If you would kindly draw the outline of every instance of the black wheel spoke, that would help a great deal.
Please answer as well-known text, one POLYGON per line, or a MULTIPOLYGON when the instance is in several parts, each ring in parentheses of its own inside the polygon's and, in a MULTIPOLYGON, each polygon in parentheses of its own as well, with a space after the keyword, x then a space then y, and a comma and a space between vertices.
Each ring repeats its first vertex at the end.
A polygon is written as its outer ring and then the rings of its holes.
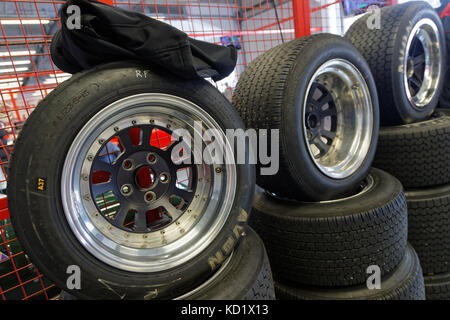
POLYGON ((334 117, 338 114, 337 113, 336 108, 332 107, 329 107, 325 110, 321 110, 320 115, 322 119, 329 116, 334 117))
POLYGON ((328 93, 322 94, 324 95, 317 100, 317 105, 320 107, 332 101, 333 101, 333 97, 332 97, 331 93, 327 92, 328 93))
POLYGON ((196 192, 190 191, 186 191, 188 190, 181 189, 174 187, 173 190, 173 194, 174 194, 179 197, 181 197, 184 201, 189 202, 191 201, 195 193, 196 192))
POLYGON ((308 130, 309 135, 308 140, 310 144, 314 144, 314 141, 317 137, 318 139, 318 134, 319 132, 316 128, 316 130, 309 129, 311 130, 308 130))
POLYGON ((335 139, 336 135, 336 132, 324 130, 321 130, 321 136, 326 138, 329 142, 331 142, 335 139))
POLYGON ((318 149, 319 149, 320 153, 318 156, 320 157, 326 154, 331 146, 328 145, 319 138, 316 138, 313 143, 318 149))
POLYGON ((142 128, 141 126, 142 134, 142 144, 143 146, 147 146, 150 145, 150 141, 153 128, 152 126, 143 126, 142 128))
POLYGON ((147 231, 147 227, 146 210, 142 208, 139 208, 135 215, 135 230, 138 232, 145 232, 147 231))
POLYGON ((129 209, 124 203, 122 203, 119 209, 116 213, 114 219, 114 225, 120 228, 123 228, 125 220, 127 216, 129 209))
POLYGON ((418 66, 418 65, 426 63, 425 62, 425 53, 423 53, 413 58, 414 66, 418 66))
POLYGON ((92 168, 92 172, 97 171, 103 171, 110 172, 110 174, 113 170, 113 165, 105 161, 98 159, 96 159, 93 163, 92 168))
POLYGON ((422 83, 418 78, 416 74, 415 74, 409 79, 411 83, 412 84, 413 84, 416 89, 419 89, 421 87, 422 83))
POLYGON ((167 196, 162 198, 161 198, 159 202, 165 209, 171 218, 174 220, 181 216, 183 212, 171 204, 168 197, 167 196))
POLYGON ((118 137, 123 148, 127 151, 129 151, 132 147, 133 149, 133 145, 130 134, 129 135, 129 130, 122 130, 118 135, 118 137))

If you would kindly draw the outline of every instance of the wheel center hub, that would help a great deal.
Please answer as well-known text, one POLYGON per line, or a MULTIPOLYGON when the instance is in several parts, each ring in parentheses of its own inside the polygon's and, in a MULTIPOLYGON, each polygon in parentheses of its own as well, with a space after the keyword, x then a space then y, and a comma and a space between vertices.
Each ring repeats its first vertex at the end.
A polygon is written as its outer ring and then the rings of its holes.
POLYGON ((171 171, 166 159, 160 154, 156 152, 146 151, 141 151, 125 155, 117 173, 117 186, 122 196, 135 205, 144 205, 157 200, 166 194, 170 188, 171 184, 171 171))
POLYGON ((137 187, 143 190, 149 189, 155 182, 155 171, 149 166, 145 165, 135 170, 135 182, 137 187))
POLYGON ((307 117, 307 127, 311 129, 315 129, 319 124, 319 117, 313 113, 310 113, 307 117))

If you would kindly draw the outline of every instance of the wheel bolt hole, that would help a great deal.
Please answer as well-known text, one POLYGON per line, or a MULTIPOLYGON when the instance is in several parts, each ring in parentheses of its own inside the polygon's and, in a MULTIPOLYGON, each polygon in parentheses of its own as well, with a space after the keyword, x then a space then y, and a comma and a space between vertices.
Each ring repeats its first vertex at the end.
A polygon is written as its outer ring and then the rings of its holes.
POLYGON ((148 160, 150 163, 154 163, 156 160, 156 159, 155 155, 151 154, 148 156, 148 160))
POLYGON ((132 162, 129 160, 125 160, 123 164, 123 167, 126 169, 130 169, 132 166, 132 162))
POLYGON ((156 198, 156 194, 154 192, 150 191, 148 192, 144 195, 144 200, 147 202, 151 202, 155 200, 156 198))

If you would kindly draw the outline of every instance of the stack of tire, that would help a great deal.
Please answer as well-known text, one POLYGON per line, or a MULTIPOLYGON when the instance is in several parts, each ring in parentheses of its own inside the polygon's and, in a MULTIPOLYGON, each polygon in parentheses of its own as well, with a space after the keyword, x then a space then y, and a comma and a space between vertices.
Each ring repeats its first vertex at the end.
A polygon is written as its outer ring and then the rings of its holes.
MULTIPOLYGON (((433 112, 437 98, 432 97, 431 106, 411 107, 404 84, 402 65, 410 42, 401 42, 410 33, 416 35, 418 21, 431 22, 437 28, 441 28, 439 18, 426 3, 419 2, 381 9, 381 29, 368 29, 368 14, 355 23, 346 35, 346 39, 326 34, 313 35, 282 44, 261 55, 252 62, 241 77, 232 100, 248 128, 278 129, 280 138, 280 160, 278 172, 272 176, 263 176, 260 164, 257 173, 257 189, 249 224, 260 234, 266 245, 274 274, 277 299, 425 299, 424 280, 420 263, 413 246, 421 248, 422 244, 408 244, 408 223, 406 198, 401 182, 394 177, 399 172, 376 161, 374 166, 385 170, 370 169, 377 147, 379 119, 383 125, 392 122, 408 123, 418 118, 424 119, 433 112)), ((410 172, 405 157, 391 156, 403 171, 410 172)), ((449 155, 440 156, 441 166, 447 170, 449 155)), ((378 154, 383 150, 385 129, 382 127, 378 154)), ((426 89, 434 85, 437 94, 442 84, 434 79, 426 89)), ((438 50, 442 39, 442 30, 437 30, 436 35, 438 50)), ((416 76, 413 63, 410 76, 416 76)), ((427 181, 420 176, 417 181, 427 181)), ((395 138, 396 144, 403 140, 395 138)), ((445 54, 439 51, 433 55, 445 54)), ((416 166, 424 165, 422 160, 416 166)))
POLYGON ((445 35, 439 16, 426 2, 413 2, 387 8, 381 10, 381 30, 372 32, 363 31, 367 17, 357 21, 345 35, 359 50, 368 62, 374 74, 380 101, 381 126, 374 166, 395 175, 405 187, 409 216, 408 240, 417 251, 425 277, 426 299, 450 299, 450 110, 442 109, 435 110, 444 84, 446 54, 445 35))

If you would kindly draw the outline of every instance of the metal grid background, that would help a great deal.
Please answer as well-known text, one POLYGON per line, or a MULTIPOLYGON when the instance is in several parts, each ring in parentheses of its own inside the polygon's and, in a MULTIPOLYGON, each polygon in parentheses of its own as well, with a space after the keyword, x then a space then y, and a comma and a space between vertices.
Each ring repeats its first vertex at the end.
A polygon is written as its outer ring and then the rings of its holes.
MULTIPOLYGON (((344 7, 350 1, 338 0, 145 0, 105 0, 103 1, 128 10, 144 13, 179 28, 194 38, 224 45, 231 40, 223 37, 235 37, 235 45, 239 47, 237 68, 230 76, 216 84, 219 90, 229 97, 246 65, 260 54, 279 44, 311 33, 324 32, 343 34, 345 19, 354 13, 345 13, 344 7)), ((0 167, 0 192, 6 188, 6 174, 11 150, 23 124, 40 100, 63 81, 71 76, 62 72, 51 62, 50 52, 51 38, 59 27, 58 10, 65 1, 51 0, 0 0, 0 167)), ((29 263, 16 239, 8 218, 6 204, 0 208, 0 249, 4 253, 0 262, 0 299, 28 299, 32 298, 49 299, 55 295, 54 287, 29 263), (25 269, 29 273, 23 276, 25 269)), ((364 1, 350 0, 352 8, 359 6, 361 13, 365 10, 364 1)), ((372 1, 372 4, 391 4, 396 0, 372 1)))

